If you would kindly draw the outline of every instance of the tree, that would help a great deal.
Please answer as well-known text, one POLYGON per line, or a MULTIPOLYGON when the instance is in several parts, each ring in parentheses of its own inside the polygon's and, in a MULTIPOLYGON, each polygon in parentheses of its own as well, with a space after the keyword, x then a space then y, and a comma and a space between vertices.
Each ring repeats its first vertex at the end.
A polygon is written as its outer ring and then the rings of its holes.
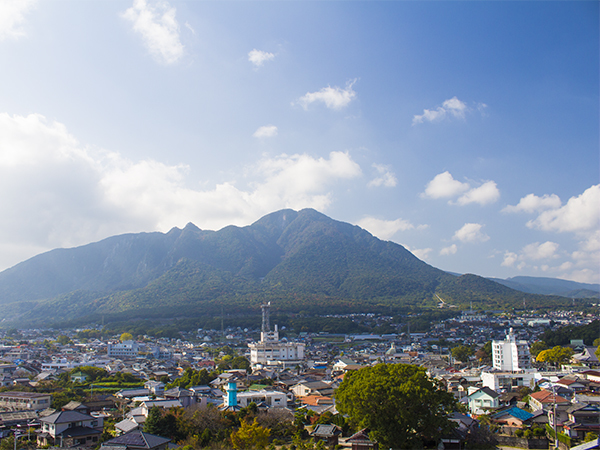
POLYGON ((379 364, 372 367, 367 367, 354 372, 348 373, 335 394, 337 408, 340 413, 348 415, 353 422, 362 428, 367 427, 384 448, 422 448, 424 444, 438 441, 444 433, 456 426, 448 420, 448 414, 454 410, 456 403, 454 396, 428 377, 424 368, 415 365, 401 364, 379 364))
POLYGON ((475 355, 478 360, 482 362, 485 361, 487 362, 492 360, 492 341, 487 341, 484 345, 475 352, 475 355))
POLYGON ((543 351, 548 349, 548 345, 543 341, 538 340, 533 343, 530 348, 530 354, 536 359, 539 354, 539 353, 543 351))
POLYGON ((240 428, 238 430, 231 433, 231 441, 234 449, 264 449, 267 445, 269 441, 270 429, 260 426, 258 422, 255 418, 251 425, 248 421, 242 421, 240 428))
POLYGON ((120 337, 120 341, 123 342, 133 340, 133 336, 132 334, 128 332, 123 332, 120 337))
POLYGON ((561 364, 569 361, 574 353, 573 349, 566 347, 555 346, 553 348, 541 351, 538 355, 536 359, 537 362, 546 362, 557 366, 561 364))
POLYGON ((456 360, 463 362, 467 362, 470 356, 471 356, 475 353, 471 347, 463 345, 459 345, 459 346, 453 348, 452 351, 452 357, 456 360))

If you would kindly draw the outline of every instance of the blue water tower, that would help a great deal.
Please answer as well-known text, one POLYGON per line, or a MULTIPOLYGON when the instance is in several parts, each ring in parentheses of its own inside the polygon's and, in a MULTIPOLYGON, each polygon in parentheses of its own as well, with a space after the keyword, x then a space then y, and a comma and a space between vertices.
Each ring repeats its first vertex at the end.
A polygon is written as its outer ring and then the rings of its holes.
POLYGON ((227 392, 228 395, 227 400, 227 406, 232 407, 236 407, 237 405, 237 386, 236 382, 230 382, 228 383, 227 392))

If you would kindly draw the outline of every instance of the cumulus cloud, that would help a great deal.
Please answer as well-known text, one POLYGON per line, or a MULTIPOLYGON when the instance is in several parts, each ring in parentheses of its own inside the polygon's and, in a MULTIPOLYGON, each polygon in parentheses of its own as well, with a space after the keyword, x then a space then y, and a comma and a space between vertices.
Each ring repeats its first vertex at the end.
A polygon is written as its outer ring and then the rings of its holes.
POLYGON ((467 183, 463 183, 454 179, 450 172, 446 171, 437 175, 428 183, 422 196, 434 199, 454 197, 468 190, 471 186, 467 183))
POLYGON ((439 253, 440 255, 445 256, 449 255, 456 254, 458 249, 455 243, 449 246, 442 248, 439 253))
POLYGON ((500 198, 500 193, 495 182, 491 181, 487 181, 480 186, 476 188, 471 189, 460 197, 458 198, 457 203, 460 205, 466 205, 472 203, 476 203, 483 206, 484 205, 496 202, 500 198))
POLYGON ((191 189, 185 185, 189 167, 182 165, 168 165, 152 160, 132 161, 117 153, 82 146, 62 123, 49 121, 40 115, 17 116, 0 113, 0 191, 12 193, 0 199, 0 269, 47 249, 79 245, 119 233, 156 230, 163 231, 192 222, 204 229, 217 229, 230 224, 245 225, 272 211, 284 208, 300 209, 308 206, 323 211, 332 203, 331 189, 336 183, 361 176, 360 166, 345 152, 332 152, 325 158, 316 158, 307 154, 285 155, 261 160, 246 170, 247 176, 255 181, 246 188, 238 188, 234 182, 223 182, 205 190, 191 189))
POLYGON ((575 197, 571 197, 564 206, 558 207, 541 212, 537 218, 527 223, 527 227, 540 229, 545 231, 568 232, 585 232, 597 230, 600 226, 600 184, 589 188, 580 195, 575 197))
MULTIPOLYGON (((413 125, 420 124, 424 122, 439 122, 449 117, 461 119, 465 119, 466 113, 471 111, 474 109, 467 106, 467 104, 460 100, 456 96, 444 101, 441 106, 439 106, 434 109, 425 109, 422 115, 414 115, 412 123, 413 125)), ((487 106, 483 103, 478 103, 475 108, 478 111, 482 114, 487 106)))
POLYGON ((256 68, 260 67, 267 61, 273 60, 275 58, 275 54, 254 49, 248 53, 248 59, 256 68))
POLYGON ((374 163, 373 166, 378 173, 378 175, 368 183, 368 187, 377 187, 381 186, 388 187, 396 187, 397 181, 395 175, 389 166, 374 163))
POLYGON ((260 127, 254 132, 253 137, 260 138, 266 138, 273 137, 277 135, 278 129, 276 126, 272 125, 265 125, 267 126, 262 126, 260 127))
POLYGON ((484 205, 496 202, 500 198, 500 193, 494 181, 487 181, 479 186, 471 188, 470 182, 461 182, 454 179, 450 172, 446 171, 437 175, 426 185, 425 190, 420 197, 433 199, 446 198, 453 198, 460 195, 456 202, 449 201, 449 204, 457 204, 462 206, 474 203, 484 205))
POLYGON ((345 107, 356 97, 356 93, 352 88, 356 81, 356 79, 348 82, 345 89, 338 87, 334 87, 328 86, 316 92, 309 92, 299 99, 297 103, 301 105, 306 111, 309 105, 316 102, 320 102, 325 104, 327 108, 338 110, 345 107))
POLYGON ((537 242, 524 246, 521 253, 521 258, 529 260, 542 260, 557 257, 556 252, 559 248, 559 244, 549 241, 545 241, 547 242, 541 243, 537 242))
POLYGON ((180 40, 179 25, 176 19, 176 9, 165 1, 158 1, 152 5, 143 0, 134 0, 133 6, 122 13, 122 17, 133 23, 133 30, 140 34, 146 47, 150 53, 158 62, 166 64, 173 64, 180 60, 184 52, 184 47, 180 40))
POLYGON ((461 228, 454 233, 453 239, 458 240, 464 243, 484 242, 490 240, 489 236, 482 232, 483 225, 476 223, 465 223, 461 228))
POLYGON ((399 231, 406 231, 415 228, 413 224, 408 221, 403 219, 389 220, 383 220, 371 217, 366 217, 358 221, 357 225, 365 229, 377 237, 384 240, 388 240, 399 231))
POLYGON ((529 194, 522 198, 517 205, 509 205, 503 208, 502 212, 511 213, 521 212, 532 213, 542 211, 548 209, 555 209, 561 207, 561 200, 557 195, 553 194, 540 197, 533 194, 529 194))
POLYGON ((19 38, 25 36, 25 30, 23 26, 26 14, 30 12, 36 6, 37 0, 2 0, 0 3, 0 41, 19 38))
POLYGON ((504 255, 503 261, 500 266, 511 267, 512 267, 518 259, 518 255, 517 254, 512 252, 506 251, 504 255))

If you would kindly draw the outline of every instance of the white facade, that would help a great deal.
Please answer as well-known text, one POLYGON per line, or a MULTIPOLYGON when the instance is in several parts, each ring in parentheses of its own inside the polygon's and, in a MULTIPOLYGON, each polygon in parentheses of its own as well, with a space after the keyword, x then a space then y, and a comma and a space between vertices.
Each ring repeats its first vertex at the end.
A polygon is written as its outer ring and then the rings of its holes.
POLYGON ((253 368, 259 365, 266 366, 282 366, 287 367, 294 366, 301 363, 304 359, 304 354, 305 344, 301 343, 283 342, 279 342, 279 335, 277 329, 277 325, 274 332, 261 332, 261 338, 260 342, 252 343, 248 344, 250 349, 250 358, 253 368))
POLYGON ((505 371, 519 371, 531 368, 531 357, 528 342, 523 340, 517 341, 513 333, 513 329, 511 327, 504 341, 499 341, 493 340, 492 346, 493 367, 498 370, 505 371))
MULTIPOLYGON (((257 404, 264 403, 270 407, 279 408, 287 407, 287 395, 283 392, 275 391, 261 390, 259 391, 249 391, 237 393, 237 405, 240 407, 246 407, 253 402, 257 404)), ((227 404, 227 394, 223 396, 224 400, 224 404, 227 404)))
POLYGON ((490 371, 492 372, 482 371, 481 376, 482 386, 487 387, 497 392, 510 391, 519 387, 523 386, 531 388, 535 387, 535 381, 536 371, 532 369, 516 372, 500 371, 490 371))
POLYGON ((138 343, 134 341, 131 340, 120 343, 114 344, 109 343, 107 347, 107 353, 109 357, 116 358, 136 358, 138 355, 140 347, 138 343))
POLYGON ((261 341, 248 344, 250 351, 250 360, 253 368, 262 366, 293 367, 302 363, 304 359, 304 354, 305 344, 301 343, 280 342, 277 325, 275 325, 274 331, 270 331, 270 324, 269 320, 270 312, 270 303, 261 306, 263 317, 261 336, 261 341))

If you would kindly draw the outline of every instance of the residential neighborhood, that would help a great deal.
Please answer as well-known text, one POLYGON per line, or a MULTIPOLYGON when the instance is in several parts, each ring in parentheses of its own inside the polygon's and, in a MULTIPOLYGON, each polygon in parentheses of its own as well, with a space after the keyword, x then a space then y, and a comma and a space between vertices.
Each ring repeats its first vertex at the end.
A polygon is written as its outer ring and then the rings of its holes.
MULTIPOLYGON (((193 422, 193 415, 211 414, 256 417, 269 424, 289 424, 289 429, 264 441, 274 448, 300 446, 298 439, 329 448, 377 448, 377 443, 369 429, 350 429, 350 421, 337 409, 336 392, 348 374, 381 364, 408 364, 423 368, 434 383, 454 397, 458 409, 448 412, 448 419, 455 424, 452 432, 440 438, 436 448, 471 448, 484 435, 484 448, 503 446, 519 448, 574 448, 596 438, 600 429, 600 368, 594 347, 576 339, 569 343, 570 357, 558 364, 545 364, 533 357, 530 350, 545 330, 567 326, 587 326, 598 318, 592 315, 557 313, 541 317, 533 315, 477 314, 469 311, 431 325, 429 332, 340 335, 325 333, 305 333, 282 336, 276 324, 270 326, 269 303, 264 307, 260 331, 236 328, 181 333, 181 338, 153 338, 149 336, 103 336, 80 338, 81 330, 19 330, 17 339, 5 333, 0 348, 2 387, 0 394, 0 424, 4 439, 19 439, 32 445, 55 448, 154 449, 193 444, 172 435, 153 434, 151 422, 172 414, 193 422), (480 350, 460 353, 462 347, 480 350), (489 354, 483 352, 487 342, 489 354)), ((196 447, 206 447, 218 434, 211 431, 205 443, 196 447)), ((372 316, 367 319, 382 323, 390 318, 372 316)), ((222 432, 219 437, 229 442, 230 437, 222 432)))

